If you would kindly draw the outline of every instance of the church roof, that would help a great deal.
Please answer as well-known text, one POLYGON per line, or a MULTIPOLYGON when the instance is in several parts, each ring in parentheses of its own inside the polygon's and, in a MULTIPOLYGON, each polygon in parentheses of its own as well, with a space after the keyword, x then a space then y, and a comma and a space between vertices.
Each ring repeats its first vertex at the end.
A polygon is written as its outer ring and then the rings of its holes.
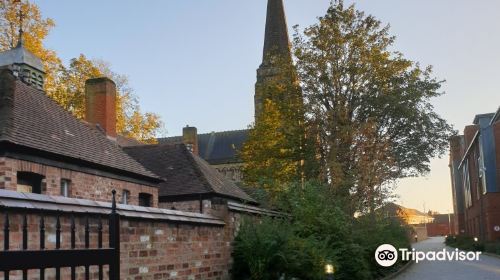
POLYGON ((122 150, 116 143, 110 140, 100 131, 77 119, 47 96, 43 91, 27 85, 14 77, 10 70, 5 69, 0 71, 0 154, 15 151, 21 154, 35 155, 46 160, 69 163, 73 166, 89 168, 95 170, 103 171, 123 177, 137 179, 148 182, 152 185, 156 185, 160 180, 156 175, 146 169, 122 150))
POLYGON ((166 180, 160 184, 159 194, 160 198, 200 195, 219 195, 246 202, 257 203, 252 198, 232 182, 219 173, 204 160, 198 156, 191 153, 184 144, 158 144, 156 145, 147 145, 123 148, 125 151, 146 167, 159 176, 166 180))
POLYGON ((36 56, 24 47, 23 43, 20 43, 14 48, 0 53, 0 67, 15 64, 25 64, 29 65, 34 68, 43 72, 44 71, 44 67, 41 60, 36 56))
MULTIPOLYGON (((245 141, 248 139, 248 130, 236 130, 232 131, 214 132, 203 134, 198 134, 198 142, 199 156, 209 163, 213 165, 217 164, 236 163, 242 162, 238 154, 241 150, 245 141)), ((174 136, 176 137, 159 138, 157 142, 162 143, 178 144, 182 142, 182 136, 174 136)))

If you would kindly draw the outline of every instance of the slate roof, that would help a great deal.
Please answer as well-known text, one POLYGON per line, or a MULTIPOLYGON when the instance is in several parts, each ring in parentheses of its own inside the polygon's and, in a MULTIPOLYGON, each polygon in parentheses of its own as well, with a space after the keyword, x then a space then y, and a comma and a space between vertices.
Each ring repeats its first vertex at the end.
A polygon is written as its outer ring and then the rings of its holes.
POLYGON ((253 199, 231 181, 220 174, 204 160, 198 156, 189 152, 186 146, 182 144, 159 144, 155 145, 147 145, 123 148, 124 150, 147 168, 166 180, 158 185, 160 186, 159 193, 159 197, 172 197, 198 195, 215 194, 243 201, 257 203, 253 199))
MULTIPOLYGON (((232 131, 214 132, 203 134, 198 134, 198 140, 199 156, 212 165, 231 163, 240 163, 242 162, 238 155, 244 143, 248 138, 248 130, 236 130, 232 131)), ((161 144, 178 144, 182 143, 182 136, 174 136, 176 137, 159 138, 158 141, 161 144)))
MULTIPOLYGON (((16 208, 24 210, 33 210, 60 211, 68 213, 97 214, 110 214, 112 205, 110 202, 104 202, 82 199, 71 198, 58 196, 53 196, 30 193, 24 193, 13 191, 0 189, 0 207, 16 208)), ((124 217, 172 221, 182 223, 198 223, 216 226, 223 226, 225 222, 211 215, 149 207, 144 207, 132 205, 117 204, 117 213, 124 217)))
POLYGON ((51 99, 42 91, 27 85, 15 78, 10 71, 5 69, 0 71, 0 143, 7 143, 21 148, 25 151, 39 151, 70 160, 76 160, 79 165, 84 164, 96 169, 110 172, 156 183, 160 181, 156 175, 146 169, 122 150, 116 143, 110 140, 100 131, 77 119, 51 99))

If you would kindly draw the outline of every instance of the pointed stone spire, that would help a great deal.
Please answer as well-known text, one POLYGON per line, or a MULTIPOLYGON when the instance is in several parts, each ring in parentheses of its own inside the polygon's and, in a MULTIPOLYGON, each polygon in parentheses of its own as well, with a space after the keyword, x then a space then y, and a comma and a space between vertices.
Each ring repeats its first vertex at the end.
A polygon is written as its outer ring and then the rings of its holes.
POLYGON ((265 90, 266 84, 280 76, 283 70, 283 62, 288 63, 292 63, 291 56, 291 51, 286 18, 284 7, 283 0, 268 0, 264 47, 263 50, 263 58, 262 63, 257 70, 257 81, 255 87, 254 103, 255 107, 255 116, 256 122, 258 117, 261 113, 263 108, 263 104, 266 99, 271 98, 265 90))
POLYGON ((267 11, 264 46, 263 53, 263 65, 269 64, 270 55, 282 55, 287 57, 291 57, 290 50, 290 43, 288 33, 288 29, 284 7, 283 0, 268 0, 267 11))

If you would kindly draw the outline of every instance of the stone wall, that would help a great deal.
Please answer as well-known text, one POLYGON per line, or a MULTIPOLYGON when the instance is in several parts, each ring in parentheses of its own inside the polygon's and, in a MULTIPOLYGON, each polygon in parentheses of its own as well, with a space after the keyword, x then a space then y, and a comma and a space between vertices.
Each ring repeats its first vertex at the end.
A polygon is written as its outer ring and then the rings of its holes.
POLYGON ((42 185, 42 194, 53 195, 61 195, 61 180, 64 179, 70 180, 69 197, 87 199, 99 201, 111 201, 111 192, 113 189, 117 191, 117 200, 122 202, 122 195, 126 189, 130 194, 127 204, 138 205, 138 201, 139 193, 146 193, 152 195, 152 206, 157 208, 158 202, 158 188, 110 178, 49 166, 26 161, 7 158, 0 158, 0 189, 17 190, 17 172, 21 171, 36 173, 45 176, 45 181, 42 185))

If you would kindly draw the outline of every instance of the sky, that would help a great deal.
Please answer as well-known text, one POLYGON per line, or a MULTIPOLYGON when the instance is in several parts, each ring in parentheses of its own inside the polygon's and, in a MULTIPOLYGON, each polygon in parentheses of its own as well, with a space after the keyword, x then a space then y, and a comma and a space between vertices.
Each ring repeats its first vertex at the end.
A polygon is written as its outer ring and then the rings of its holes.
MULTIPOLYGON (((165 136, 181 135, 183 125, 197 126, 199 133, 246 128, 253 120, 253 99, 256 70, 262 58, 266 5, 267 0, 147 0, 93 0, 77 1, 33 0, 40 6, 43 16, 55 19, 56 25, 45 42, 47 47, 56 51, 65 63, 80 54, 109 62, 115 72, 127 75, 143 110, 158 113, 165 123, 165 136)), ((349 1, 345 3, 355 3, 357 8, 391 26, 390 33, 397 37, 393 48, 403 53, 406 58, 419 62, 423 66, 432 65, 436 77, 446 81, 442 89, 447 93, 432 102, 437 112, 459 131, 472 122, 475 114, 494 112, 500 104, 500 1, 494 0, 371 0, 349 1)), ((398 196, 396 201, 407 207, 444 213, 452 210, 451 187, 447 153, 440 159, 433 159, 428 176, 401 180, 395 191, 398 196)), ((317 17, 325 14, 330 0, 284 0, 290 32, 293 26, 306 27, 318 21, 317 17)))

